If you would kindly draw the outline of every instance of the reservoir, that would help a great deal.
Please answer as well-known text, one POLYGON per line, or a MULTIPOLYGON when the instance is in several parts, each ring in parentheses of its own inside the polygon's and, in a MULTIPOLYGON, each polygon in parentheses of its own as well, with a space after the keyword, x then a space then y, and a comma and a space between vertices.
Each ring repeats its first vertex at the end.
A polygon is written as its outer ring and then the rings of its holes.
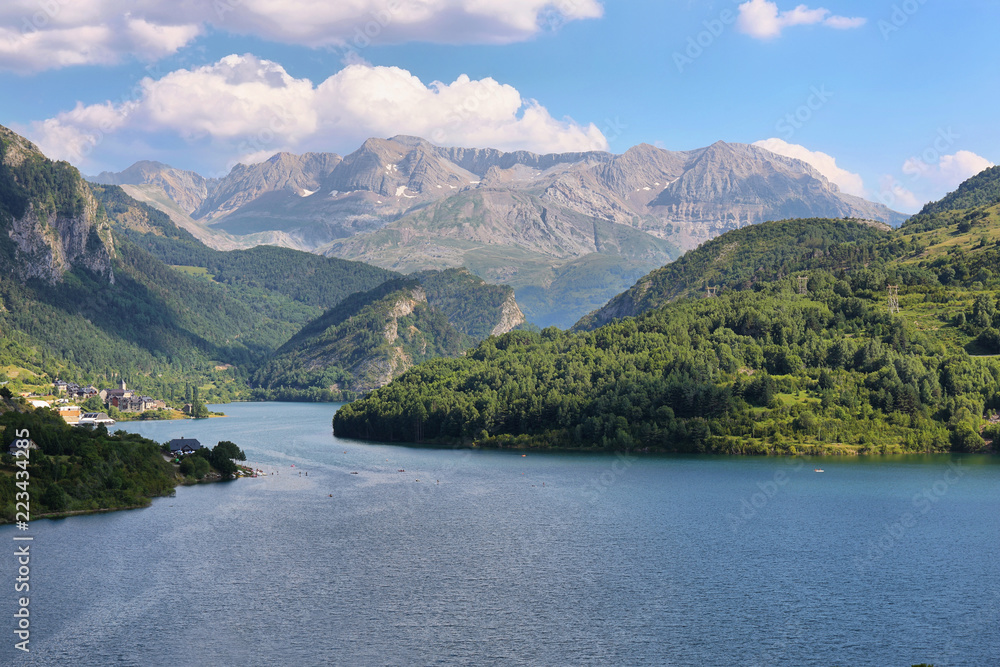
MULTIPOLYGON (((931 456, 847 459, 667 457, 410 448, 335 439, 330 404, 244 403, 209 407, 229 417, 194 421, 124 423, 116 426, 161 442, 184 436, 210 446, 229 439, 244 449, 251 464, 269 473, 257 479, 184 487, 146 509, 31 522, 31 654, 13 650, 12 623, 5 621, 0 663, 23 665, 888 665, 1000 665, 1000 465, 995 457, 931 456)), ((10 620, 16 605, 13 555, 2 558, 5 585, 0 610, 10 620)), ((3 551, 13 554, 14 526, 2 526, 3 551)))

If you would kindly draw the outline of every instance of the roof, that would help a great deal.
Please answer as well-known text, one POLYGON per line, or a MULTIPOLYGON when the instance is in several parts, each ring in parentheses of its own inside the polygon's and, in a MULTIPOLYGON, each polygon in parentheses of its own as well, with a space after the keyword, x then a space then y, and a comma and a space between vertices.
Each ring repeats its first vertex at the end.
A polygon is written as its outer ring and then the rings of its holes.
POLYGON ((115 420, 111 419, 106 413, 100 412, 90 412, 81 414, 78 425, 97 424, 114 424, 115 420))
MULTIPOLYGON (((13 454, 19 449, 24 449, 17 447, 17 442, 20 440, 14 439, 10 444, 8 448, 8 452, 13 454)), ((33 440, 29 440, 29 444, 28 449, 36 450, 40 448, 33 440)))
POLYGON ((170 451, 179 451, 186 448, 191 450, 195 450, 203 447, 203 445, 196 439, 177 438, 179 439, 174 439, 169 442, 170 451))

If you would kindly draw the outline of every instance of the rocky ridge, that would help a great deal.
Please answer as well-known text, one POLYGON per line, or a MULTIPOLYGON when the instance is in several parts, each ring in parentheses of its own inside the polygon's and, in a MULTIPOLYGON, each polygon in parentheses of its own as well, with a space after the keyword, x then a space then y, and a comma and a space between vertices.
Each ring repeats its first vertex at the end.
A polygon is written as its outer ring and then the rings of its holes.
POLYGON ((4 191, 0 200, 0 222, 11 245, 8 256, 11 274, 20 280, 40 279, 52 284, 60 281, 65 273, 76 267, 85 268, 110 283, 114 282, 112 259, 115 252, 109 225, 95 198, 75 168, 64 162, 50 163, 35 145, 0 125, 0 163, 4 172, 4 181, 12 183, 9 190, 4 191), (50 180, 59 183, 55 195, 37 189, 36 183, 50 180))

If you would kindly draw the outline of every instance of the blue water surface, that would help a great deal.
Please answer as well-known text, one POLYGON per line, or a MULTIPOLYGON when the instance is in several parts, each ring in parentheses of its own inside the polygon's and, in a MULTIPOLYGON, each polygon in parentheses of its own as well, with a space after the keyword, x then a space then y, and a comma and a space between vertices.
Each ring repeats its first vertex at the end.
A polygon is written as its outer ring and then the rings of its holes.
MULTIPOLYGON (((0 558, 5 593, 0 596, 0 663, 23 665, 909 665, 1000 665, 1000 466, 994 458, 947 456, 814 460, 705 457, 653 457, 424 449, 340 440, 332 436, 330 404, 251 403, 213 406, 228 418, 119 425, 160 442, 185 435, 209 444, 232 439, 265 477, 179 488, 175 497, 158 499, 146 509, 31 523, 31 653, 14 650, 15 558, 0 558)), ((0 543, 13 555, 15 527, 0 527, 0 543)))

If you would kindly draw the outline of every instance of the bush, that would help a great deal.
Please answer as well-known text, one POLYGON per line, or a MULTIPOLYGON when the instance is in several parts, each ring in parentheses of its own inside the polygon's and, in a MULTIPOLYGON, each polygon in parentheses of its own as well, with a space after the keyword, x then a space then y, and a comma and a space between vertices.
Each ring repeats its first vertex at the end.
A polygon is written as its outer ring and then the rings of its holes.
POLYGON ((204 478, 210 470, 210 465, 208 460, 198 455, 187 455, 182 460, 180 464, 180 470, 183 475, 193 477, 198 480, 204 478))
POLYGON ((973 346, 978 349, 979 352, 992 355, 996 354, 1000 354, 1000 331, 991 327, 981 332, 973 342, 973 346))
POLYGON ((952 445, 955 450, 961 452, 975 452, 985 448, 985 442, 975 430, 967 424, 961 423, 952 433, 952 445))

